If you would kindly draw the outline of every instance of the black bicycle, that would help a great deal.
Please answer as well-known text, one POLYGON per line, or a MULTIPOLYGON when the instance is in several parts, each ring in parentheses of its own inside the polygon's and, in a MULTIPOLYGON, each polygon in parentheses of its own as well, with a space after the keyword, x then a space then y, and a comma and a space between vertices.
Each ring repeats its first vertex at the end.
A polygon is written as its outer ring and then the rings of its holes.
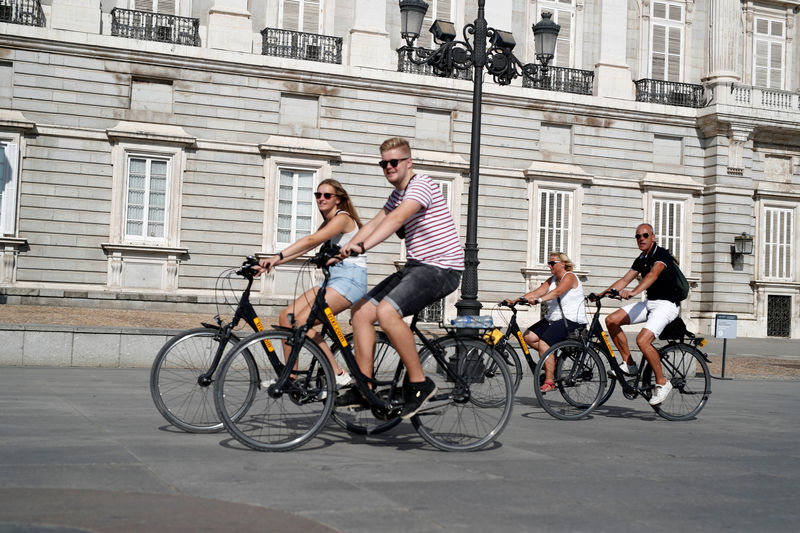
MULTIPOLYGON (((220 431, 224 426, 217 415, 213 399, 213 389, 214 375, 225 350, 242 340, 234 330, 243 319, 256 333, 264 329, 249 299, 255 273, 251 268, 259 264, 255 257, 247 257, 240 268, 226 270, 218 277, 216 287, 218 313, 214 318, 215 324, 201 323, 202 327, 181 332, 167 341, 157 354, 151 368, 150 379, 151 395, 157 409, 170 424, 187 432, 208 433, 220 431), (243 277, 248 283, 238 299, 231 321, 222 321, 219 305, 233 292, 233 276, 243 277)), ((233 411, 233 416, 240 416, 245 404, 233 411)), ((251 357, 247 364, 255 365, 251 357)))
MULTIPOLYGON (((569 339, 555 344, 546 352, 536 367, 535 376, 537 380, 544 374, 544 363, 549 358, 555 358, 555 390, 545 393, 536 388, 536 396, 541 406, 555 418, 570 420, 586 417, 597 407, 607 401, 614 389, 615 382, 619 382, 624 396, 631 401, 639 396, 649 400, 656 383, 652 368, 644 358, 636 376, 624 373, 620 367, 608 336, 600 324, 601 300, 606 297, 619 299, 619 293, 613 289, 597 295, 591 294, 587 298, 597 306, 587 334, 579 339, 569 339), (602 355, 608 363, 610 371, 605 368, 602 355)), ((685 420, 693 418, 704 408, 710 394, 710 373, 707 365, 708 357, 701 349, 706 344, 705 339, 687 331, 682 320, 678 318, 666 327, 659 339, 667 343, 657 348, 665 377, 672 384, 673 390, 664 402, 651 407, 661 416, 669 420, 685 420)))
MULTIPOLYGON (((309 441, 322 429, 334 410, 336 386, 331 365, 317 345, 306 338, 306 333, 317 321, 337 353, 344 361, 366 401, 365 407, 336 410, 336 421, 348 429, 360 433, 379 433, 397 424, 403 403, 403 388, 406 378, 404 366, 384 335, 378 334, 374 374, 369 378, 361 372, 356 362, 351 343, 343 333, 325 300, 325 294, 330 275, 327 264, 338 252, 338 247, 323 247, 310 262, 323 270, 324 281, 316 296, 307 322, 294 329, 274 329, 256 334, 240 342, 222 361, 215 386, 215 402, 220 419, 233 437, 246 446, 261 451, 284 451, 294 449, 309 441), (270 346, 264 353, 253 349, 257 344, 270 346), (249 365, 249 359, 257 354, 256 365, 249 365), (255 400, 250 402, 249 396, 255 389, 255 400), (241 414, 241 405, 248 408, 241 414)), ((453 330, 441 338, 428 338, 416 327, 416 316, 411 327, 422 343, 420 358, 424 373, 436 382, 438 391, 411 421, 422 438, 437 448, 448 451, 477 450, 493 442, 501 433, 509 419, 513 401, 513 388, 508 368, 481 336, 453 330)))
POLYGON ((511 302, 503 301, 498 303, 498 307, 507 307, 512 313, 504 333, 500 328, 495 328, 485 334, 485 339, 488 343, 492 344, 501 356, 511 372, 515 394, 517 393, 524 375, 524 368, 521 360, 511 342, 512 338, 516 339, 532 372, 535 368, 536 362, 533 358, 529 347, 523 337, 523 333, 518 324, 517 319, 517 305, 531 305, 524 297, 511 302))

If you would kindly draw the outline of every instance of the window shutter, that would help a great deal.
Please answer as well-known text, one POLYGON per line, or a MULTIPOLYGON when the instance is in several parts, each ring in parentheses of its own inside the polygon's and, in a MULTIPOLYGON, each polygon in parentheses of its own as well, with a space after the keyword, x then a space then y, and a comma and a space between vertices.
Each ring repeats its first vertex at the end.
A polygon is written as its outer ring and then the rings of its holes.
POLYGON ((664 80, 666 73, 666 34, 667 28, 662 25, 653 24, 652 49, 652 57, 651 76, 653 79, 664 80))
POLYGON ((282 11, 281 29, 293 31, 301 31, 300 24, 300 0, 283 0, 282 11))
POLYGON ((755 33, 753 51, 753 84, 756 86, 777 89, 783 89, 784 83, 784 71, 785 29, 782 21, 756 17, 754 27, 755 33))
POLYGON ((557 41, 554 62, 554 66, 567 67, 571 67, 571 52, 573 16, 572 11, 558 10, 554 15, 556 23, 560 24, 560 29, 557 41))
POLYGON ((676 259, 681 263, 683 259, 683 237, 682 233, 683 223, 683 202, 677 201, 655 200, 653 204, 653 222, 654 230, 658 238, 657 244, 662 247, 669 250, 676 259))
POLYGON ((769 74, 768 70, 769 60, 769 43, 764 40, 756 40, 755 45, 754 72, 754 85, 761 87, 767 87, 769 82, 769 74))
POLYGON ((779 89, 783 89, 783 82, 782 78, 783 70, 783 43, 770 43, 769 84, 769 88, 779 89))
POLYGON ((667 81, 680 81, 680 69, 682 40, 681 35, 682 32, 680 28, 670 27, 668 34, 668 54, 667 59, 668 63, 667 72, 667 81))
POLYGON ((303 3, 303 26, 302 31, 310 33, 322 33, 322 21, 320 5, 321 4, 320 0, 305 0, 303 3))
POLYGON ((572 193, 560 191, 542 191, 540 195, 540 207, 538 263, 544 264, 547 260, 549 253, 553 251, 560 251, 569 254, 570 223, 571 217, 571 203, 572 193))
POLYGON ((434 46, 433 37, 429 30, 435 20, 440 19, 455 23, 453 15, 453 4, 452 0, 428 0, 429 7, 424 17, 419 39, 418 41, 422 47, 433 48, 434 46))
POLYGON ((791 279, 792 273, 791 262, 793 237, 792 233, 793 219, 793 213, 790 209, 780 208, 766 208, 764 215, 764 277, 774 279, 791 279))
POLYGON ((19 146, 15 143, 0 143, 0 236, 7 234, 14 234, 14 228, 16 216, 16 180, 19 146))
POLYGON ((157 0, 157 12, 164 14, 177 15, 177 0, 157 0))

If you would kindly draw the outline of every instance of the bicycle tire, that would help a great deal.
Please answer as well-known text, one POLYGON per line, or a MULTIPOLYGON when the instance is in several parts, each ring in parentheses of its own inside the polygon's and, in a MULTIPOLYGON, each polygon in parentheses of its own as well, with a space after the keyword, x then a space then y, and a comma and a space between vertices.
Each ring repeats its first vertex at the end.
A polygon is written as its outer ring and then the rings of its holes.
POLYGON ((484 341, 471 337, 466 338, 454 336, 441 339, 437 343, 451 369, 455 369, 462 379, 460 383, 453 380, 447 373, 438 360, 426 347, 420 355, 423 372, 436 383, 438 391, 416 416, 411 418, 412 424, 425 441, 437 448, 446 451, 475 451, 489 445, 501 434, 508 422, 513 404, 513 387, 511 375, 501 356, 484 341), (484 372, 491 368, 497 368, 494 372, 484 372))
POLYGON ((555 344, 547 350, 538 363, 534 372, 535 393, 540 406, 553 417, 562 420, 575 420, 586 417, 599 403, 606 385, 607 378, 601 358, 591 346, 584 348, 583 343, 575 340, 565 340, 555 344), (556 390, 543 393, 537 385, 545 372, 545 362, 551 358, 555 358, 556 364, 554 372, 554 379, 556 390))
MULTIPOLYGON (((695 418, 704 407, 711 392, 710 386, 711 380, 709 370, 704 357, 696 348, 684 343, 665 345, 658 349, 664 375, 672 384, 673 388, 668 397, 661 403, 652 407, 659 415, 668 420, 679 421, 695 418)), ((642 389, 652 388, 655 384, 652 367, 648 363, 642 371, 642 389)))
MULTIPOLYGON (((356 408, 335 408, 332 414, 334 421, 349 432, 361 435, 369 435, 382 433, 397 426, 401 421, 398 415, 387 419, 380 413, 370 407, 358 407, 356 408)), ((385 333, 378 331, 376 335, 376 343, 374 355, 373 374, 379 381, 392 381, 400 360, 398 355, 385 333)), ((335 350, 334 355, 340 368, 346 368, 346 364, 340 350, 335 350)), ((395 385, 398 398, 402 391, 402 379, 405 371, 395 385)), ((353 334, 349 333, 345 337, 348 344, 353 347, 353 334)))
MULTIPOLYGON (((157 354, 151 367, 150 378, 150 392, 155 405, 160 414, 172 425, 184 431, 194 433, 211 433, 221 431, 224 427, 217 414, 214 404, 212 382, 200 385, 198 378, 209 370, 217 351, 219 343, 217 336, 221 330, 211 327, 203 327, 185 331, 169 339, 157 354)), ((232 331, 228 342, 228 349, 238 343, 240 339, 232 331)), ((240 416, 234 412, 233 416, 240 416)))
POLYGON ((219 416, 225 427, 235 439, 246 446, 259 451, 287 451, 299 447, 314 437, 325 425, 333 409, 336 387, 332 367, 324 354, 314 343, 303 338, 295 372, 296 377, 286 384, 287 389, 277 397, 271 394, 272 386, 280 376, 284 366, 284 341, 291 341, 293 333, 281 330, 259 332, 240 342, 224 359, 220 366, 215 386, 215 404, 219 416), (241 398, 255 383, 256 397, 249 409, 238 418, 231 416, 231 407, 240 404, 241 398), (255 371, 243 363, 247 353, 254 355, 255 371), (263 348, 267 340, 271 346, 269 350, 263 348))

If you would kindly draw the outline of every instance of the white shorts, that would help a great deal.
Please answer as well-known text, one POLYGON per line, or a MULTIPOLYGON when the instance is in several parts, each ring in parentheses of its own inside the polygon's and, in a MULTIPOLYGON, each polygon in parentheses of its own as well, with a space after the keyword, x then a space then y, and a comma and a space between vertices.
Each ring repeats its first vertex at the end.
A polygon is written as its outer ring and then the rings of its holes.
POLYGON ((665 327, 679 316, 680 308, 677 304, 667 300, 646 300, 630 304, 620 308, 627 313, 631 324, 637 324, 642 322, 646 322, 644 328, 649 330, 657 337, 661 334, 665 327))

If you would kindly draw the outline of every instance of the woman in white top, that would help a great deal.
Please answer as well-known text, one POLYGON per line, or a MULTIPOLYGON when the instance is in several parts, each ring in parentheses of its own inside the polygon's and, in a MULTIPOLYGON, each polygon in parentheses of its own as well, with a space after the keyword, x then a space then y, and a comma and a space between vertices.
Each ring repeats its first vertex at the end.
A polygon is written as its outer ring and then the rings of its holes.
MULTIPOLYGON (((541 356, 554 344, 566 338, 569 331, 585 327, 588 322, 584 301, 584 295, 582 285, 576 274, 572 272, 574 265, 566 254, 559 252, 550 252, 548 264, 552 273, 550 277, 538 287, 522 297, 531 304, 549 301, 545 318, 529 327, 524 336, 527 343, 537 350, 541 356)), ((554 381, 555 359, 549 357, 545 364, 545 381, 540 388, 543 393, 556 389, 554 381)))
MULTIPOLYGON (((347 192, 337 180, 327 179, 319 183, 315 196, 318 208, 323 217, 323 222, 315 233, 301 238, 273 257, 261 259, 259 263, 259 270, 269 272, 276 266, 289 261, 304 254, 328 240, 335 244, 349 241, 358 231, 362 224, 347 192)), ((326 300, 335 315, 348 308, 367 292, 367 266, 365 254, 354 257, 350 257, 330 267, 331 276, 326 292, 326 300)), ((320 286, 315 286, 304 293, 280 313, 279 322, 281 326, 292 327, 289 316, 294 315, 295 324, 303 324, 307 319, 320 286)), ((350 383, 351 377, 337 363, 321 334, 312 328, 307 334, 323 351, 328 357, 336 374, 337 387, 341 387, 350 383)))

